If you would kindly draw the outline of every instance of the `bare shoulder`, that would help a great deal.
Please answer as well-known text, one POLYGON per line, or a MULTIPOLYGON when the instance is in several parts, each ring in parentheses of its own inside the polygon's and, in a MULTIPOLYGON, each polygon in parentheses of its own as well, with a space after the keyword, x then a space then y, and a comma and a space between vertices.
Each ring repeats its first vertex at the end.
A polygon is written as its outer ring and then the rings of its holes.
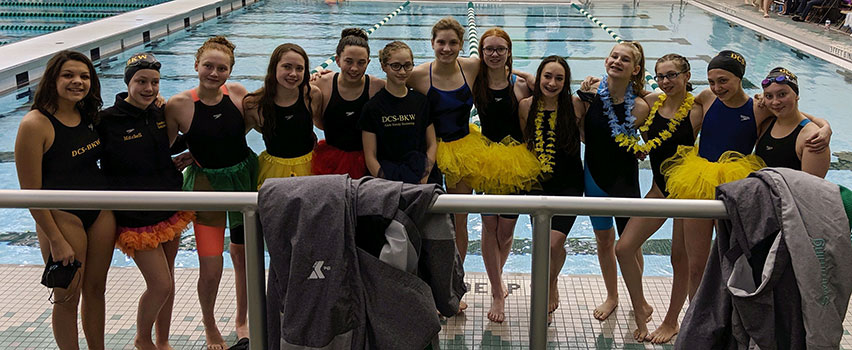
POLYGON ((804 125, 798 137, 799 139, 803 139, 801 138, 807 139, 812 136, 819 133, 820 127, 814 123, 812 122, 808 122, 808 123, 804 125))
POLYGON ((323 95, 321 89, 318 87, 310 84, 306 87, 309 89, 309 92, 311 99, 315 101, 319 99, 322 99, 323 95))
POLYGON ((379 77, 372 75, 370 75, 370 91, 369 93, 371 97, 377 93, 379 91, 385 86, 386 82, 385 80, 379 77))
POLYGON ((662 93, 656 92, 652 92, 644 97, 645 102, 651 105, 657 101, 662 93))
POLYGON ((533 97, 531 96, 524 98, 523 99, 519 101, 519 108, 528 109, 531 105, 533 97))
POLYGON ((480 60, 479 56, 471 56, 467 57, 458 57, 458 61, 461 63, 462 67, 466 70, 470 69, 474 69, 478 70, 480 64, 480 60))
POLYGON ((22 132, 26 132, 33 135, 46 133, 46 130, 52 130, 52 125, 48 118, 42 113, 38 110, 32 110, 25 114, 20 123, 19 127, 22 132))
POLYGON ((701 105, 709 105, 715 98, 715 96, 709 88, 701 91, 695 98, 695 103, 697 103, 701 105))
POLYGON ((193 101, 190 92, 192 90, 187 90, 174 95, 168 99, 166 106, 168 107, 171 105, 175 107, 179 107, 183 105, 193 103, 193 101))
POLYGON ((194 111, 194 102, 189 90, 187 90, 171 97, 167 102, 165 108, 167 119, 182 119, 190 117, 194 111))
POLYGON ((239 83, 233 82, 231 83, 226 83, 226 86, 230 94, 241 99, 248 93, 247 89, 241 84, 239 83))

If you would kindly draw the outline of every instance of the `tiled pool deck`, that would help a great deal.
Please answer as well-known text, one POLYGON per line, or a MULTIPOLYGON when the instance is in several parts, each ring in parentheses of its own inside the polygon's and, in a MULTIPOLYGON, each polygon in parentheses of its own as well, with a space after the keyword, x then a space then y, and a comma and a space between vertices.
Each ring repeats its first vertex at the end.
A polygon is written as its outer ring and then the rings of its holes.
MULTIPOLYGON (((670 349, 672 344, 656 345, 635 343, 631 334, 635 326, 626 290, 620 282, 620 305, 607 321, 599 322, 592 317, 592 310, 605 299, 603 281, 599 276, 583 275, 567 275, 560 278, 559 289, 563 298, 548 332, 549 349, 670 349)), ((530 276, 525 274, 508 274, 505 278, 511 292, 507 300, 506 311, 507 321, 502 324, 492 323, 486 317, 490 302, 487 276, 483 273, 470 273, 465 277, 471 288, 464 300, 470 305, 464 314, 447 319, 440 334, 442 349, 526 349, 528 344, 530 276)), ((55 349, 50 324, 51 306, 47 300, 48 291, 38 283, 41 269, 37 266, 0 265, 0 276, 5 276, 0 290, 0 349, 55 349)), ((133 349, 132 344, 135 333, 135 315, 138 298, 144 288, 144 280, 136 268, 113 268, 110 272, 107 286, 106 349, 133 349)), ((177 269, 175 306, 170 340, 175 349, 204 349, 204 335, 196 292, 197 269, 177 269)), ((236 341, 231 319, 235 311, 235 300, 233 288, 233 270, 225 269, 216 311, 219 318, 219 326, 227 335, 226 340, 232 344, 236 341)), ((649 301, 656 310, 648 329, 653 330, 662 321, 668 302, 671 278, 650 277, 645 279, 645 290, 649 301)), ((852 318, 847 312, 841 349, 852 349, 852 318)))

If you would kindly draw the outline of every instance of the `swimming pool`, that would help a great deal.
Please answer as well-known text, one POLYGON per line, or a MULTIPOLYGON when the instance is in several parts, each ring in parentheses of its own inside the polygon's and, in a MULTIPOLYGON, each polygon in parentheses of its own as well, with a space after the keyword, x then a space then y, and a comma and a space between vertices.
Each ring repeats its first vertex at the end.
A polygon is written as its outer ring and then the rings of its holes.
MULTIPOLYGON (((759 35, 687 4, 652 2, 633 9, 633 5, 610 2, 597 2, 588 10, 624 38, 643 42, 649 70, 657 58, 671 51, 689 57, 692 67, 692 80, 698 90, 706 88, 706 69, 709 59, 720 50, 731 49, 742 53, 749 62, 745 80, 753 85, 747 91, 750 95, 758 92, 759 82, 770 69, 779 65, 787 67, 799 75, 803 93, 800 102, 802 110, 829 120, 835 131, 831 145, 833 151, 852 151, 851 121, 836 117, 848 102, 843 98, 852 84, 837 73, 841 68, 759 35)), ((304 47, 310 56, 310 66, 314 67, 333 54, 341 29, 351 26, 370 27, 401 4, 396 2, 347 2, 331 5, 313 1, 268 0, 239 14, 232 14, 203 23, 197 27, 101 61, 99 71, 105 104, 112 105, 115 93, 124 90, 122 62, 133 52, 145 50, 154 52, 163 64, 161 92, 166 97, 198 85, 193 65, 195 51, 210 35, 225 35, 236 44, 236 64, 230 80, 242 83, 250 90, 260 87, 269 55, 276 45, 286 42, 294 42, 304 47)), ((477 27, 480 33, 492 26, 503 26, 513 38, 514 68, 533 73, 541 58, 552 53, 567 56, 573 75, 572 89, 583 76, 603 74, 603 60, 615 42, 609 35, 568 5, 544 5, 485 3, 475 5, 477 27)), ((431 25, 445 15, 452 15, 462 23, 466 23, 467 6, 462 3, 412 3, 370 36, 372 61, 366 72, 384 77, 375 54, 390 40, 403 40, 411 46, 417 63, 428 61, 433 55, 429 42, 431 25)), ((28 107, 20 92, 0 97, 0 153, 13 150, 16 127, 28 107)), ((34 223, 25 210, 0 209, 0 232, 33 231, 34 223)), ((41 263, 36 249, 0 245, 0 263, 41 263)), ((568 257, 563 273, 599 273, 596 256, 579 254, 568 257)), ((648 256, 648 275, 671 275, 667 256, 648 256)), ((17 188, 14 163, 0 163, 0 188, 17 188)), ((506 272, 528 272, 530 267, 529 255, 512 255, 506 265, 506 272)), ((591 225, 587 217, 580 217, 570 233, 571 238, 593 238, 591 225)), ((845 170, 831 170, 827 176, 829 180, 852 187, 852 174, 845 170)), ((470 215, 469 226, 471 242, 480 239, 481 225, 478 215, 470 215)), ((516 230, 516 238, 531 238, 531 231, 528 217, 522 216, 516 230)), ((260 134, 252 132, 248 135, 249 145, 257 152, 264 150, 260 134)), ((651 172, 643 169, 639 174, 643 193, 649 189, 651 172)), ((466 269, 484 272, 480 258, 466 260, 466 269)), ((671 227, 669 222, 651 238, 666 239, 671 237, 671 227)), ((191 252, 181 252, 183 261, 190 267, 195 262, 191 252)), ((116 265, 130 264, 128 260, 116 253, 116 265)))
POLYGON ((171 0, 145 0, 133 1, 98 0, 84 3, 77 3, 57 1, 36 2, 12 1, 0 1, 0 46, 40 35, 72 27, 80 24, 115 15, 121 13, 162 3, 171 0))

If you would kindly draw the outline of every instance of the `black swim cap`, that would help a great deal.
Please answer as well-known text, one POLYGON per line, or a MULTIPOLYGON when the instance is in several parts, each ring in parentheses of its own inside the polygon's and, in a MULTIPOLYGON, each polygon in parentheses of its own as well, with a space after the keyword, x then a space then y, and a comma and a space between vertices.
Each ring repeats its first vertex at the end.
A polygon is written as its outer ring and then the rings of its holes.
POLYGON ((708 72, 713 69, 722 69, 731 73, 741 79, 744 77, 746 62, 743 56, 733 51, 727 50, 722 51, 710 61, 708 68, 708 72))
POLYGON ((795 74, 785 68, 781 67, 776 67, 770 71, 766 78, 762 82, 762 86, 765 88, 772 84, 772 83, 785 84, 791 87, 792 90, 799 96, 799 91, 797 77, 795 74))
POLYGON ((152 53, 139 53, 131 56, 126 63, 124 75, 124 80, 125 84, 128 84, 136 72, 143 69, 152 69, 160 72, 161 64, 152 53))

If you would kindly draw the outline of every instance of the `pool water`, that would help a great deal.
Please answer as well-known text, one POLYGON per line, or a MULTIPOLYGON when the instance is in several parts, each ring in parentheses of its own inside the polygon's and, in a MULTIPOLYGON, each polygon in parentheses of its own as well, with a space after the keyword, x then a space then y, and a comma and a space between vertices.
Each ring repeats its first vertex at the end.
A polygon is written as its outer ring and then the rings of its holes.
MULTIPOLYGON (((783 66, 798 74, 802 93, 800 104, 802 110, 831 121, 834 132, 831 144, 832 151, 852 151, 851 120, 835 117, 848 108, 843 97, 847 95, 852 82, 844 80, 841 68, 733 24, 688 4, 649 3, 634 9, 630 4, 597 3, 587 10, 625 39, 641 41, 647 58, 646 67, 651 70, 656 59, 668 53, 678 53, 690 59, 693 85, 699 90, 706 88, 706 68, 711 57, 725 48, 743 53, 748 62, 746 77, 749 95, 759 92, 759 82, 774 66, 783 66)), ((315 67, 333 54, 342 28, 351 26, 369 28, 401 4, 393 2, 348 2, 330 5, 313 1, 269 0, 204 23, 197 27, 101 61, 98 74, 101 78, 103 98, 107 106, 113 103, 115 93, 124 91, 122 64, 131 53, 144 50, 154 52, 162 63, 161 94, 167 97, 198 85, 193 65, 196 50, 208 37, 223 34, 236 45, 236 63, 230 79, 252 90, 259 88, 272 50, 281 43, 294 42, 305 48, 310 57, 310 67, 315 67)), ((603 75, 603 62, 615 42, 608 34, 568 5, 529 5, 485 3, 475 5, 477 31, 481 33, 493 26, 503 26, 513 39, 514 69, 534 73, 542 57, 554 54, 566 55, 572 71, 572 90, 585 75, 603 75)), ((390 40, 403 40, 412 48, 416 63, 426 62, 433 57, 429 39, 432 23, 449 14, 466 24, 467 6, 462 3, 412 3, 370 36, 372 61, 366 73, 383 77, 376 54, 390 40)), ((0 152, 12 152, 18 123, 28 108, 27 93, 20 92, 0 97, 0 152)), ((0 232, 32 231, 35 224, 25 210, 0 209, 0 232)), ((34 248, 0 245, 0 263, 41 263, 34 248)), ((563 273, 600 273, 595 255, 568 256, 563 273)), ((667 256, 648 256, 646 275, 671 275, 667 256)), ((0 188, 18 188, 14 163, 0 163, 0 188)), ((531 258, 527 255, 512 255, 506 265, 506 272, 529 272, 531 258)), ((593 238, 591 224, 587 217, 580 217, 568 236, 574 238, 593 238)), ((852 172, 832 169, 826 179, 852 188, 852 172)), ((530 218, 521 215, 515 232, 517 238, 531 238, 530 218)), ((469 215, 470 240, 480 240, 481 224, 479 215, 469 215)), ((247 136, 250 146, 258 153, 264 149, 261 135, 252 131, 247 136)), ((644 194, 651 185, 651 171, 640 170, 640 181, 644 194)), ((484 272, 480 258, 467 258, 466 269, 484 272)), ((670 220, 651 239, 671 239, 670 220)), ((191 252, 181 252, 185 266, 195 266, 191 252)), ((116 265, 133 263, 116 253, 116 265)), ((315 130, 321 139, 323 131, 315 130)), ((333 63, 329 69, 339 70, 333 63)))
POLYGON ((6 1, 0 2, 0 45, 3 45, 71 27, 117 14, 166 2, 171 0, 144 0, 132 1, 98 0, 85 3, 59 2, 29 2, 6 1))

